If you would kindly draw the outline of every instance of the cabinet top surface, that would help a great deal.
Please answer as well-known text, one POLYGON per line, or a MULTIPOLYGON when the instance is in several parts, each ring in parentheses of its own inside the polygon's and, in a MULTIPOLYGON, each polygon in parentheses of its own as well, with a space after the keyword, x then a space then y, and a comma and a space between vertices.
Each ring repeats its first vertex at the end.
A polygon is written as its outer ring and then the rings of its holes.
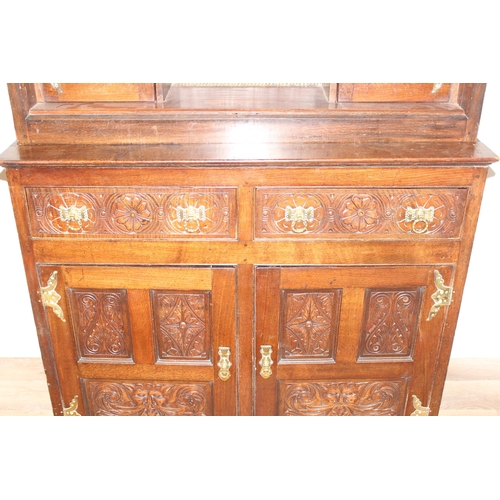
POLYGON ((412 165, 451 165, 463 164, 486 165, 498 161, 497 155, 480 142, 470 143, 444 142, 405 142, 353 143, 313 143, 291 144, 267 143, 210 144, 114 145, 53 145, 19 146, 14 144, 0 155, 0 165, 5 167, 26 166, 60 166, 69 167, 102 166, 120 167, 135 166, 168 166, 183 165, 208 167, 221 165, 264 166, 329 166, 412 165))

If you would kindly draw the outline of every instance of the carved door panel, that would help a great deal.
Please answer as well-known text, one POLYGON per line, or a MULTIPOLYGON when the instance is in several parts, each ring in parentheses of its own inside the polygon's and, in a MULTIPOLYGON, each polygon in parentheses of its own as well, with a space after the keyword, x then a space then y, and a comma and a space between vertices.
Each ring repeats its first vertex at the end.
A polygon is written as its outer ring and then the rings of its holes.
POLYGON ((231 268, 129 267, 84 266, 39 266, 39 274, 42 284, 48 284, 46 291, 42 288, 65 409, 77 395, 78 413, 84 415, 230 415, 236 413, 235 332, 235 270, 231 268))
POLYGON ((360 266, 356 267, 306 267, 258 268, 256 275, 256 383, 255 410, 257 415, 405 415, 414 412, 413 395, 417 397, 423 406, 428 406, 447 307, 436 307, 436 270, 449 286, 454 269, 449 266, 360 266))

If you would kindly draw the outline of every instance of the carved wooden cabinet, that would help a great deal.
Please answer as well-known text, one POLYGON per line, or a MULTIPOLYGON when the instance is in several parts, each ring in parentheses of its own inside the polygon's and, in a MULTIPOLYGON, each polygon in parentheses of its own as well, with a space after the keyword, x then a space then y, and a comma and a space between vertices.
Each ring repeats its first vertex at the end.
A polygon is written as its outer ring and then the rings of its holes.
POLYGON ((498 158, 476 139, 485 84, 305 84, 301 85, 73 84, 9 84, 18 142, 0 157, 7 170, 38 335, 55 415, 438 415, 439 407, 488 166, 498 158))

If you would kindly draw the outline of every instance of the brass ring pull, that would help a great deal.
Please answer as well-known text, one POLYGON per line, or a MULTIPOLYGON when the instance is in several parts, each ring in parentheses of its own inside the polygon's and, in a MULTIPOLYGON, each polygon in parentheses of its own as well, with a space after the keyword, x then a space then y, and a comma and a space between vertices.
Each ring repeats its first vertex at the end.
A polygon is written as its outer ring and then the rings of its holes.
POLYGON ((307 231, 308 229, 308 222, 303 220, 294 220, 291 227, 293 232, 296 233, 303 233, 307 231), (301 228, 297 228, 296 225, 299 222, 303 224, 303 227, 301 228))
POLYGON ((428 228, 428 221, 426 220, 415 220, 413 223, 412 227, 412 231, 417 234, 421 234, 426 232, 428 228), (419 224, 422 223, 424 224, 423 227, 417 226, 417 224, 419 224))
POLYGON ((218 354, 220 359, 217 365, 220 369, 218 374, 219 378, 223 381, 227 381, 230 377, 230 367, 233 365, 230 361, 230 356, 231 352, 229 347, 219 347, 218 354))
POLYGON ((265 379, 269 378, 272 374, 271 366, 273 363, 271 356, 273 351, 272 346, 268 345, 261 345, 260 350, 261 355, 261 359, 258 364, 261 366, 260 375, 265 379))
POLYGON ((194 218, 190 218, 190 219, 184 221, 183 225, 186 232, 191 233, 195 233, 199 231, 200 229, 200 224, 198 219, 194 218), (194 228, 193 226, 193 222, 195 223, 194 228))

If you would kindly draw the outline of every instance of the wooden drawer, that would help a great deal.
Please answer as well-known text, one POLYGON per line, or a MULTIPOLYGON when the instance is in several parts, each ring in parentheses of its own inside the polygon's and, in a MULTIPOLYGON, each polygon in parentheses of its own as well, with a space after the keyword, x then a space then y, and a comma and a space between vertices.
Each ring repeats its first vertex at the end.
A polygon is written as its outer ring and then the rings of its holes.
POLYGON ((25 193, 28 206, 31 236, 38 238, 55 236, 60 237, 128 238, 236 238, 237 225, 236 216, 236 188, 230 188, 134 188, 122 188, 98 187, 86 188, 60 187, 56 188, 27 188, 25 193))
POLYGON ((55 84, 45 83, 40 85, 39 89, 42 94, 45 102, 122 102, 148 101, 150 102, 155 100, 155 91, 154 84, 134 83, 59 83, 55 84))
POLYGON ((256 188, 255 238, 293 237, 308 238, 344 238, 366 236, 377 238, 460 238, 467 199, 467 189, 369 189, 306 188, 296 187, 294 188, 256 188))
POLYGON ((450 83, 439 84, 426 83, 418 84, 397 84, 367 83, 361 84, 345 83, 338 86, 338 102, 449 102, 452 86, 450 83))

